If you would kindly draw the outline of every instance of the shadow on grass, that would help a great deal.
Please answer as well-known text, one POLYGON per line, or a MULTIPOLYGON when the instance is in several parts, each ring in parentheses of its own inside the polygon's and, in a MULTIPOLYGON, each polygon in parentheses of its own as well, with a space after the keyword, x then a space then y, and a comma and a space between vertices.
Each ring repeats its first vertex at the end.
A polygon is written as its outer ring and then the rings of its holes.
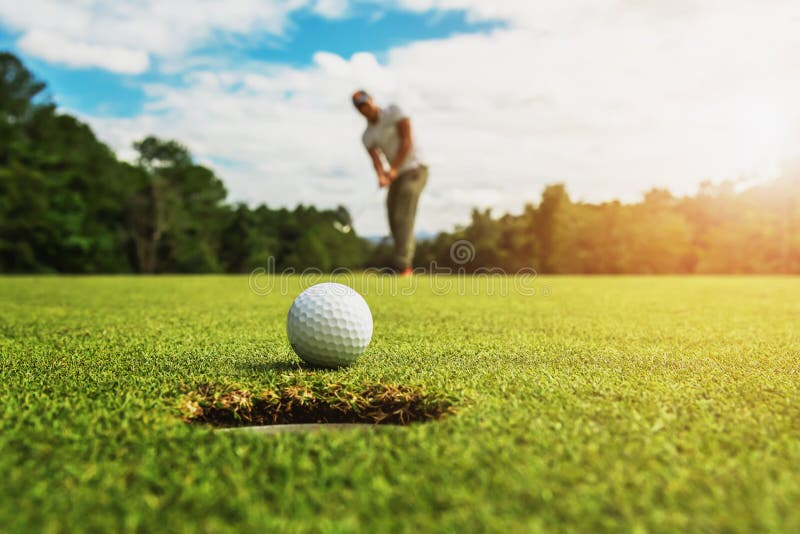
POLYGON ((299 361, 248 361, 239 363, 236 367, 240 370, 253 373, 281 373, 291 371, 297 371, 309 369, 310 368, 299 361))

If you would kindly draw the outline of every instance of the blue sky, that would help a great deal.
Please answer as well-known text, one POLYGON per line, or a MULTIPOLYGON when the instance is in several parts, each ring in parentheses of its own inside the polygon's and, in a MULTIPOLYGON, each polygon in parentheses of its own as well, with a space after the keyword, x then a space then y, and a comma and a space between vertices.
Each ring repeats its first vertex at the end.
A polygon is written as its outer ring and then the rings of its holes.
MULTIPOLYGON (((362 6, 351 11, 346 18, 330 19, 309 11, 298 11, 291 16, 285 36, 255 35, 226 38, 222 36, 194 50, 195 54, 218 60, 231 67, 255 61, 272 63, 301 68, 310 64, 316 51, 328 51, 346 57, 361 51, 370 51, 380 58, 382 53, 392 48, 416 41, 446 38, 456 34, 487 32, 505 26, 502 21, 483 20, 468 22, 465 11, 427 12, 413 13, 394 10, 370 9, 362 6)), ((143 74, 131 75, 118 74, 99 68, 76 68, 48 62, 26 54, 14 44, 20 33, 0 24, 0 47, 14 51, 25 58, 27 64, 39 77, 47 82, 51 94, 60 106, 89 115, 108 115, 122 117, 133 117, 140 113, 146 100, 142 85, 159 82, 180 85, 180 76, 159 71, 157 64, 143 74)))
POLYGON ((473 207, 515 212, 538 199, 545 185, 564 182, 573 199, 636 201, 651 187, 668 188, 676 194, 693 194, 702 180, 767 180, 800 161, 800 4, 795 0, 773 0, 768 10, 753 0, 644 2, 612 0, 500 0, 239 0, 228 2, 209 0, 0 0, 0 46, 15 51, 46 82, 62 110, 79 115, 122 159, 134 158, 131 143, 149 134, 180 141, 224 180, 231 200, 288 207, 301 203, 331 208, 341 203, 361 212, 355 227, 365 234, 385 234, 387 226, 373 171, 359 139, 365 125, 349 104, 349 95, 358 86, 371 90, 380 104, 398 103, 411 117, 414 140, 432 172, 418 213, 418 231, 438 231, 466 222, 473 207))

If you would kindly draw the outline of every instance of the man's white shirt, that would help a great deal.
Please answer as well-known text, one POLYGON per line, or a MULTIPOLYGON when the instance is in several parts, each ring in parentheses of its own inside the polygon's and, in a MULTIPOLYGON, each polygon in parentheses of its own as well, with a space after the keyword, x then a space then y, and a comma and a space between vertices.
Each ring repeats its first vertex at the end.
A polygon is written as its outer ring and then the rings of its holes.
MULTIPOLYGON (((397 130, 397 123, 409 117, 397 105, 393 104, 379 110, 378 119, 374 124, 369 122, 362 136, 362 142, 367 149, 376 148, 380 150, 389 162, 393 161, 400 148, 401 140, 397 130)), ((398 170, 399 173, 412 170, 424 164, 419 157, 419 151, 415 141, 413 141, 408 155, 398 170)))

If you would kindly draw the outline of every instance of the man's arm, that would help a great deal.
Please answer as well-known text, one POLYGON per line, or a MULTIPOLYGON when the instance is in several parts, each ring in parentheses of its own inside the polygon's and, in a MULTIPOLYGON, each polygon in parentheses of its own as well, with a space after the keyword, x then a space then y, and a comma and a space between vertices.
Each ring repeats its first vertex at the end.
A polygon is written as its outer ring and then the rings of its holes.
POLYGON ((398 174, 398 170, 402 165, 411 150, 412 145, 411 126, 409 118, 404 118, 396 123, 397 132, 400 139, 400 146, 396 156, 391 163, 391 167, 387 177, 391 180, 395 180, 398 174))
POLYGON ((372 160, 375 171, 378 178, 379 187, 383 187, 389 184, 390 181, 386 175, 383 162, 381 158, 380 153, 378 149, 374 147, 368 149, 368 152, 372 160))

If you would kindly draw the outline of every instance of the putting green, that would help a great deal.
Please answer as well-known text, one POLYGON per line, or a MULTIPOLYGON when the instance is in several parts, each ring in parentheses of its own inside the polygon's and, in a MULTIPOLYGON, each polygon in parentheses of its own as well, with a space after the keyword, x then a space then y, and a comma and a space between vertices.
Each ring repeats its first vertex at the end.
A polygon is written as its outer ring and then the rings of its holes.
POLYGON ((418 277, 412 280, 354 282, 372 308, 375 324, 373 343, 355 366, 333 372, 303 368, 286 341, 284 319, 301 280, 260 279, 258 295, 243 277, 0 277, 0 478, 0 523, 5 531, 134 530, 415 531, 673 530, 784 531, 800 530, 800 279, 788 277, 552 277, 504 285, 500 279, 418 277), (456 413, 425 423, 373 429, 268 435, 216 431, 207 426, 183 422, 181 403, 202 384, 262 392, 290 381, 306 384, 340 384, 343 396, 371 384, 418 386, 454 400, 456 413))

